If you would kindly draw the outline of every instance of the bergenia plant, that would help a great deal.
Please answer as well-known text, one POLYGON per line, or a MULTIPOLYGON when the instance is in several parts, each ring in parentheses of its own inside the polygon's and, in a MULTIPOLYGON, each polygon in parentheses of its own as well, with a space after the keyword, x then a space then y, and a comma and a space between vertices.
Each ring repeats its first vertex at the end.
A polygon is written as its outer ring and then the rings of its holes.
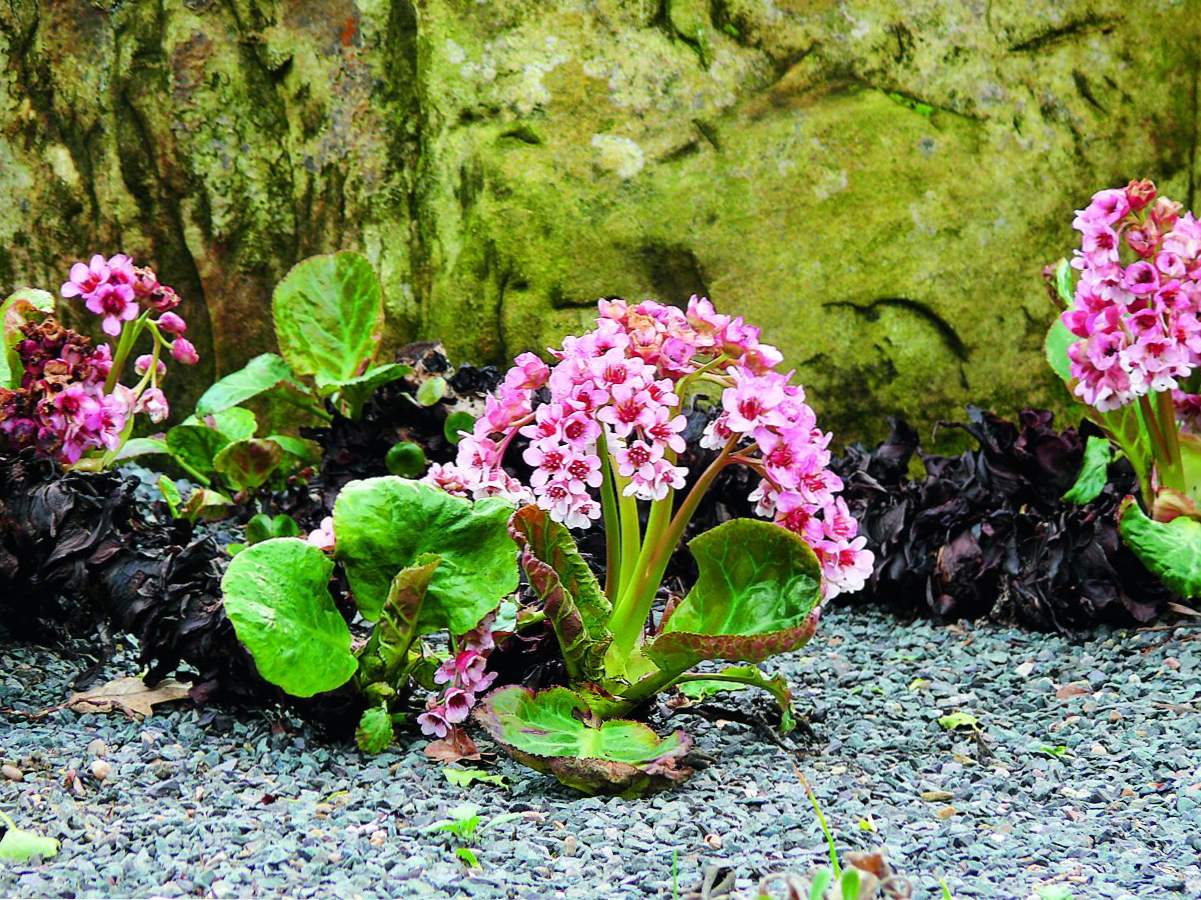
POLYGON ((411 367, 397 363, 374 363, 382 342, 385 317, 382 287, 368 259, 357 253, 344 251, 307 258, 293 267, 273 291, 272 310, 274 329, 280 354, 266 353, 251 359, 246 366, 214 383, 198 401, 196 414, 202 418, 268 393, 278 403, 289 404, 321 419, 329 420, 323 405, 327 398, 345 415, 356 418, 364 402, 377 387, 411 374, 411 367))
POLYGON ((801 646, 814 634, 823 599, 861 588, 872 569, 872 556, 839 494, 841 483, 828 467, 830 434, 822 432, 800 386, 781 370, 782 355, 741 319, 719 314, 708 300, 693 297, 684 310, 654 302, 601 301, 595 330, 566 340, 549 366, 532 354, 522 354, 459 447, 456 463, 432 466, 425 479, 453 494, 478 498, 502 496, 524 505, 509 526, 522 551, 522 564, 559 642, 571 685, 536 695, 519 686, 492 692, 476 718, 515 756, 584 790, 626 792, 664 785, 686 774, 677 762, 689 743, 682 733, 662 741, 636 722, 600 722, 631 709, 672 684, 716 678, 768 688, 787 706, 787 694, 752 667, 705 675, 687 671, 703 659, 754 663, 801 646), (750 498, 767 521, 736 518, 696 538, 689 545, 700 572, 696 584, 683 600, 672 599, 651 628, 651 614, 666 568, 703 496, 728 466, 748 466, 758 477, 750 498), (699 442, 714 455, 706 469, 693 480, 677 460, 685 450, 686 411, 698 396, 716 397, 721 405, 699 442), (580 555, 568 531, 603 520, 607 548, 603 588, 580 555), (533 472, 524 484, 502 466, 506 450, 519 435, 529 441, 522 456, 533 472))
POLYGON ((467 718, 479 695, 496 677, 485 671, 492 645, 491 628, 497 608, 518 586, 516 548, 506 528, 514 506, 499 497, 470 502, 421 483, 390 476, 349 483, 338 495, 332 516, 307 538, 277 536, 244 548, 233 558, 222 580, 225 611, 261 676, 293 697, 305 698, 351 685, 364 708, 356 737, 362 750, 378 753, 392 740, 394 726, 416 712, 422 732, 442 739, 467 718), (336 565, 342 569, 359 615, 372 626, 367 634, 356 639, 329 589, 336 565), (448 634, 449 650, 437 649, 423 639, 434 633, 448 634))
POLYGON ((88 264, 76 263, 61 288, 62 297, 82 304, 86 310, 100 317, 102 333, 117 339, 115 348, 109 343, 98 344, 62 326, 54 316, 54 299, 48 292, 24 288, 8 298, 0 309, 3 320, 4 360, 0 372, 0 435, 10 450, 31 447, 67 466, 98 471, 114 463, 132 433, 136 416, 143 413, 151 422, 162 422, 170 412, 161 385, 167 373, 166 356, 188 366, 199 361, 195 348, 184 336, 188 326, 174 310, 180 298, 148 268, 135 266, 129 256, 118 254, 111 257, 93 256, 88 264), (141 336, 150 336, 150 352, 138 354, 141 336), (122 383, 128 366, 136 379, 132 387, 122 383))
POLYGON ((1086 503, 1104 487, 1112 445, 1131 462, 1140 480, 1141 504, 1130 497, 1121 509, 1120 530, 1125 542, 1168 587, 1185 598, 1201 595, 1201 437, 1201 223, 1178 203, 1158 194, 1154 183, 1144 180, 1096 193, 1087 207, 1077 212, 1073 224, 1082 240, 1070 263, 1062 261, 1055 272, 1056 290, 1065 307, 1047 338, 1047 358, 1107 437, 1090 439, 1084 469, 1068 498, 1086 503))

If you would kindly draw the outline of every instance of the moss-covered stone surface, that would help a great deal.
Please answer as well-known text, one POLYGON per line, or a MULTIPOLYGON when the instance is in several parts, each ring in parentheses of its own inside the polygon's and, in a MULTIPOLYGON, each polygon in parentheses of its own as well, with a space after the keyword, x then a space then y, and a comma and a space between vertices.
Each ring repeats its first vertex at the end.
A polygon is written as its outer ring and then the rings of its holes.
POLYGON ((124 250, 153 263, 181 293, 206 365, 185 389, 270 347, 269 289, 293 262, 311 253, 349 247, 366 251, 384 279, 393 342, 437 336, 461 357, 498 360, 526 347, 543 347, 586 319, 601 294, 683 301, 695 291, 759 324, 797 366, 826 425, 862 435, 876 427, 879 413, 899 410, 928 423, 970 400, 1004 409, 1057 396, 1039 352, 1050 310, 1038 273, 1071 242, 1070 215, 1096 188, 1146 175, 1190 205, 1201 173, 1197 152, 1201 0, 1152 0, 1137 6, 1105 0, 505 0, 346 0, 123 2, 9 0, 0 17, 0 285, 58 282, 70 261, 94 249, 124 250))

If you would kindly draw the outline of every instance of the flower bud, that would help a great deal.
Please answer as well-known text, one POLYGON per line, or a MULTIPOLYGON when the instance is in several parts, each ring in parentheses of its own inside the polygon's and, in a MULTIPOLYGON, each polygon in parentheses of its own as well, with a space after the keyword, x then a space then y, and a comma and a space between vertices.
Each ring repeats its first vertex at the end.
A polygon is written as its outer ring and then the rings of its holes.
POLYGON ((182 335, 186 332, 187 328, 186 322, 179 316, 172 312, 164 312, 157 320, 158 327, 165 333, 178 336, 182 335))
POLYGON ((193 365, 199 362, 199 357, 193 344, 185 338, 179 337, 171 344, 171 352, 173 357, 179 362, 186 365, 193 365))

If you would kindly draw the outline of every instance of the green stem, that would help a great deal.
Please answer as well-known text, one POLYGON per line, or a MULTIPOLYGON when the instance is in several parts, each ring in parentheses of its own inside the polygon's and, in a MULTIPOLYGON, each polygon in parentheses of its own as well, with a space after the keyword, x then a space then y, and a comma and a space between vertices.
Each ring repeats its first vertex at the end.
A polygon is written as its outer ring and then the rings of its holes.
POLYGON ((1172 488, 1182 491, 1186 488, 1183 469, 1183 461, 1181 453, 1175 407, 1169 392, 1161 391, 1156 396, 1160 429, 1165 439, 1166 447, 1170 460, 1170 475, 1162 479, 1166 484, 1170 479, 1172 488))
POLYGON ((698 479, 674 516, 670 518, 674 491, 665 498, 653 504, 647 531, 632 580, 625 589, 611 619, 610 629, 613 634, 615 646, 624 654, 628 654, 633 648, 649 614, 651 606, 671 556, 701 500, 723 468, 730 462, 729 457, 740 436, 734 434, 719 454, 698 479))
POLYGON ((604 592, 611 602, 619 594, 622 583, 622 523, 618 508, 614 486, 615 472, 613 468, 611 456, 608 451, 606 439, 603 430, 598 440, 598 452, 602 465, 601 504, 605 531, 606 553, 606 568, 604 592))
POLYGON ((105 380, 104 393, 111 393, 119 380, 128 357, 143 329, 150 313, 149 309, 122 331, 109 373, 105 380))
POLYGON ((1144 395, 1139 398, 1138 407, 1144 426, 1150 436, 1153 453, 1161 485, 1165 485, 1165 479, 1169 478, 1173 469, 1171 452, 1168 447, 1167 441, 1159 425, 1158 417, 1155 410, 1152 406, 1148 396, 1144 395))
MULTIPOLYGON (((621 586, 627 585, 632 577, 642 548, 642 537, 637 498, 625 495, 625 489, 630 481, 614 469, 614 476, 621 515, 622 566, 621 573, 621 586)), ((619 591, 615 596, 621 596, 619 591)))

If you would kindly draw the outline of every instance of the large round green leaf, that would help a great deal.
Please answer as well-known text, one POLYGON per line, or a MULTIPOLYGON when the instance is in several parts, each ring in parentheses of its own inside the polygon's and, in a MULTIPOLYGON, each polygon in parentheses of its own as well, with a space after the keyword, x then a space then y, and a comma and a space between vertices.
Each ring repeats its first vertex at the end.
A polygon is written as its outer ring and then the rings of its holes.
POLYGON ((508 594, 515 590, 518 582, 516 547, 506 528, 513 504, 494 497, 474 502, 448 494, 430 485, 391 476, 352 482, 341 491, 334 505, 334 526, 338 558, 344 563, 352 591, 365 619, 377 620, 396 574, 428 552, 442 559, 431 581, 420 614, 418 634, 445 629, 456 635, 470 630, 508 594))
POLYGON ((657 637, 647 646, 647 655, 665 672, 679 672, 704 659, 759 662, 773 655, 794 650, 806 643, 815 632, 821 593, 821 568, 812 550, 799 536, 771 523, 752 519, 733 519, 695 538, 689 545, 700 571, 693 589, 675 609, 657 637))
POLYGON ((283 357, 295 373, 314 376, 319 387, 340 384, 361 375, 379 347, 384 321, 382 288, 370 263, 361 253, 341 252, 313 257, 296 264, 274 290, 272 306, 277 340, 283 357))
POLYGON ((643 723, 624 720, 596 722, 585 699, 567 688, 558 687, 537 693, 521 686, 510 686, 493 691, 477 709, 476 719, 514 758, 539 771, 553 774, 563 783, 587 793, 612 793, 632 795, 682 782, 692 772, 678 763, 691 747, 691 740, 681 730, 664 739, 643 723))
POLYGON ((320 550, 297 538, 276 538, 248 547, 233 558, 222 580, 225 609, 239 640, 251 654, 262 677, 295 697, 307 697, 339 687, 354 675, 358 664, 350 651, 351 635, 328 590, 333 564, 320 550))
POLYGON ((1126 498, 1120 510, 1119 529, 1123 540, 1149 571, 1157 575, 1167 588, 1185 599, 1201 597, 1201 522, 1187 516, 1180 516, 1169 522, 1156 522, 1146 516, 1133 498, 1126 498))

